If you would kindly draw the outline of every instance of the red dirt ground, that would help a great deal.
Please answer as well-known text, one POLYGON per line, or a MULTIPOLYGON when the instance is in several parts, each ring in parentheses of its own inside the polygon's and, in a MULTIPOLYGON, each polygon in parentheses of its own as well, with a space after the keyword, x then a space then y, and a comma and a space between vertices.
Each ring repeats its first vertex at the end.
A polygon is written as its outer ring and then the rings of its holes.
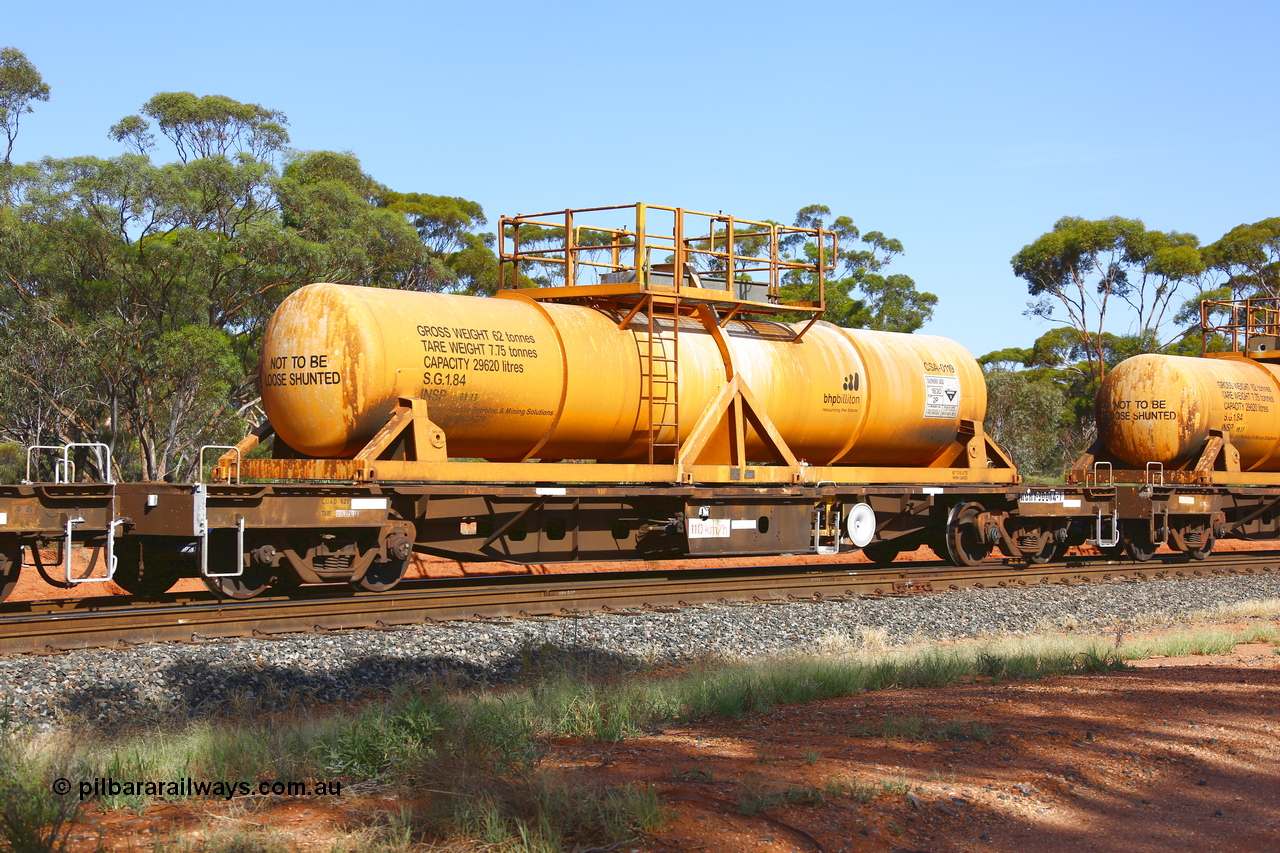
MULTIPOLYGON (((547 763, 582 781, 651 783, 661 794, 669 820, 653 834, 615 848, 622 851, 932 851, 1114 851, 1118 853, 1276 850, 1280 843, 1280 659, 1268 645, 1248 645, 1229 655, 1149 660, 1124 673, 993 684, 985 680, 949 688, 887 691, 752 714, 740 720, 711 720, 612 745, 564 739, 553 744, 547 763), (778 805, 747 816, 738 805, 756 795, 822 787, 834 778, 870 783, 904 780, 911 793, 883 793, 864 803, 846 795, 830 796, 819 804, 778 805), (978 723, 990 740, 888 740, 874 733, 888 718, 925 717, 933 725, 978 723)), ((88 853, 102 840, 106 849, 148 851, 158 839, 191 838, 215 829, 266 827, 291 837, 299 850, 328 850, 335 838, 402 803, 368 789, 345 797, 311 801, 271 797, 227 803, 207 801, 149 808, 145 814, 88 812, 74 828, 73 852, 88 853)))
MULTIPOLYGON (((712 720, 613 745, 565 740, 554 744, 547 763, 577 778, 615 784, 633 781, 655 785, 670 816, 662 830, 616 849, 640 851, 958 851, 1280 851, 1280 659, 1270 646, 1240 646, 1233 655, 1143 661, 1132 672, 994 684, 984 681, 949 688, 890 691, 775 710, 737 720, 712 720), (815 806, 797 803, 743 815, 739 803, 754 796, 822 787, 833 779, 906 781, 911 794, 884 793, 865 803, 838 794, 815 806), (891 718, 925 717, 934 725, 980 723, 991 740, 890 740, 863 733, 891 718)), ((342 798, 304 800, 275 797, 154 806, 143 814, 87 812, 73 831, 74 853, 97 849, 151 850, 158 840, 202 835, 213 829, 265 827, 291 836, 299 850, 328 850, 335 838, 402 804, 395 797, 357 786, 342 798)), ((715 565, 867 562, 858 554, 835 557, 678 561, 663 568, 715 565)), ((29 600, 65 596, 28 569, 14 598, 29 600)), ((413 567, 422 576, 462 576, 464 564, 427 558, 413 567)), ((510 573, 513 566, 465 563, 466 574, 510 573)), ((639 563, 571 565, 573 571, 631 570, 639 563)), ((1261 543, 1219 542, 1219 550, 1253 550, 1261 543)), ((72 593, 101 595, 114 585, 87 584, 72 593)), ((899 559, 929 559, 930 551, 923 549, 899 559)), ((533 566, 529 573, 552 574, 551 566, 533 566)))

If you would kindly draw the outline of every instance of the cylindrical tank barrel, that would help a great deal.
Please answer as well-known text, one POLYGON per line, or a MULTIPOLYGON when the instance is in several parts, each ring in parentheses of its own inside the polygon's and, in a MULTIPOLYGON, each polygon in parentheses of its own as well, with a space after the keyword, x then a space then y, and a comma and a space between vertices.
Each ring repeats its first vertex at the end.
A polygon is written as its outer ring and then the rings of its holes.
MULTIPOLYGON (((355 455, 386 422, 400 395, 426 399, 430 418, 446 432, 450 456, 499 460, 542 459, 647 460, 652 425, 667 462, 727 381, 724 357, 714 336, 697 319, 682 317, 677 331, 670 316, 647 317, 640 313, 620 328, 623 315, 577 305, 535 302, 525 297, 484 298, 323 284, 302 287, 284 300, 268 324, 261 349, 260 382, 264 408, 278 436, 294 450, 313 457, 342 458, 355 455)), ((721 331, 732 364, 795 455, 813 464, 928 465, 953 443, 960 419, 982 420, 987 395, 979 366, 959 344, 939 337, 858 331, 818 322, 796 343, 799 326, 784 323, 731 321, 721 331)), ((750 429, 746 449, 751 461, 766 461, 765 443, 750 429)))
POLYGON ((1243 358, 1200 358, 1147 354, 1131 357, 1115 367, 1104 381, 1095 405, 1100 439, 1113 455, 1133 468, 1143 468, 1149 461, 1175 467, 1192 461, 1201 452, 1211 429, 1226 430, 1240 453, 1242 470, 1280 471, 1280 367, 1243 358))

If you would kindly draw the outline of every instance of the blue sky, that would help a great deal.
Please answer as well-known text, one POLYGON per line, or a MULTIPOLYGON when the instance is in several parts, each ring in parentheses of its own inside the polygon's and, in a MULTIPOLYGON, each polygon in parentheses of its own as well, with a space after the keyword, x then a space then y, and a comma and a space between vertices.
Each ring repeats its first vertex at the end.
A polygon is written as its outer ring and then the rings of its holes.
MULTIPOLYGON (((1279 214, 1275 48, 1280 4, 1262 2, 892 3, 611 3, 261 2, 105 4, 55 1, 7 8, 0 43, 24 50, 52 88, 52 99, 25 118, 14 159, 120 153, 106 129, 160 90, 220 94, 284 111, 297 148, 351 150, 375 178, 396 190, 465 196, 480 202, 489 216, 640 201, 789 221, 799 207, 818 202, 904 242, 906 253, 891 267, 940 297, 934 319, 921 331, 956 338, 977 355, 1006 346, 1025 346, 1050 326, 1024 317, 1027 289, 1009 270, 1010 257, 1065 215, 1139 217, 1152 229, 1189 231, 1209 243, 1236 225, 1279 214)), ((1127 316, 1116 314, 1113 331, 1125 331, 1127 316)))

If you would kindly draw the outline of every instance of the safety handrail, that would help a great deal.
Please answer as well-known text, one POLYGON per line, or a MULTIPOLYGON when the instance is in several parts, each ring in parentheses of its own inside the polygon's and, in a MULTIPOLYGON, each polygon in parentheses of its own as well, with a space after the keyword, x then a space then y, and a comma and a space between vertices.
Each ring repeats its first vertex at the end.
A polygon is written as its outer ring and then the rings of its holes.
MULTIPOLYGON (((32 445, 27 447, 26 469, 23 484, 32 484, 32 464, 35 452, 43 450, 52 451, 60 455, 54 461, 54 484, 69 482, 69 476, 64 480, 61 455, 65 449, 65 445, 32 445)), ((37 465, 37 475, 39 470, 37 465)))
MULTIPOLYGON (((199 448, 198 465, 196 472, 195 482, 202 482, 204 467, 205 451, 212 450, 232 451, 236 454, 235 459, 235 475, 234 480, 238 482, 242 458, 239 447, 232 445, 204 445, 199 448)), ((227 479, 228 484, 233 484, 233 479, 229 472, 227 479)))
POLYGON ((45 450, 60 454, 55 460, 53 484, 70 484, 74 479, 75 465, 71 457, 76 448, 93 449, 100 470, 104 473, 102 483, 114 484, 111 453, 110 447, 102 442, 71 442, 63 445, 32 445, 27 448, 26 470, 24 484, 32 484, 32 464, 36 451, 45 450))
POLYGON ((1105 461, 1097 461, 1086 473, 1086 487, 1092 487, 1097 488, 1103 486, 1100 475, 1104 467, 1104 465, 1107 475, 1106 487, 1114 487, 1114 471, 1112 463, 1105 461))
MULTIPOLYGON (((112 460, 110 447, 103 442, 71 442, 61 445, 32 445, 27 448, 24 484, 32 485, 32 466, 39 451, 48 451, 56 454, 54 459, 53 484, 58 485, 68 485, 74 482, 76 467, 71 455, 78 447, 92 450, 103 476, 103 483, 113 486, 112 460)), ((64 581, 69 585, 109 581, 113 579, 118 565, 118 559, 114 553, 114 542, 116 530, 126 522, 116 517, 114 491, 111 495, 105 534, 105 576, 76 578, 73 574, 72 557, 75 527, 86 522, 85 517, 68 515, 65 520, 61 545, 64 581)), ((40 470, 37 463, 36 474, 40 470)))
MULTIPOLYGON (((712 289, 730 290, 743 277, 766 289, 769 301, 777 303, 785 275, 795 272, 811 273, 817 286, 817 301, 792 303, 796 310, 822 310, 826 274, 834 270, 839 254, 838 237, 833 231, 742 219, 722 213, 713 214, 662 205, 639 204, 575 209, 502 218, 499 224, 499 290, 522 287, 522 264, 542 270, 568 287, 582 286, 579 275, 583 269, 613 273, 634 272, 637 287, 648 289, 650 272, 658 270, 650 261, 655 252, 667 256, 673 279, 671 287, 679 292, 684 285, 686 267, 706 266, 702 273, 724 274, 723 287, 718 280, 712 289), (625 212, 635 219, 633 225, 619 227, 601 220, 600 214, 625 212), (812 251, 788 254, 797 242, 807 244, 812 251), (522 244, 521 228, 528 228, 534 239, 522 244), (670 221, 670 227, 654 225, 657 220, 670 221)), ((690 277, 696 287, 705 286, 690 277)))
POLYGON ((200 554, 199 562, 201 575, 208 578, 241 577, 244 572, 244 541, 245 521, 243 515, 236 514, 236 547, 234 555, 235 570, 230 572, 213 572, 209 571, 210 533, 207 508, 208 488, 206 484, 197 482, 193 484, 193 518, 200 554))

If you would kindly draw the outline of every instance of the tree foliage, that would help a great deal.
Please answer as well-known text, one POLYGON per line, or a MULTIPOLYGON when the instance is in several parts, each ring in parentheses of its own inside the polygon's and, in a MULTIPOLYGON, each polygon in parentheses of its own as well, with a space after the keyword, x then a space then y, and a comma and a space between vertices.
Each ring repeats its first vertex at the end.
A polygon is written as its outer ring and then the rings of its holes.
POLYGON ((1069 324, 1085 353, 1093 383, 1101 382, 1107 367, 1107 317, 1115 300, 1131 308, 1131 334, 1146 343, 1152 348, 1159 347, 1158 335, 1169 314, 1179 306, 1175 298, 1184 285, 1195 286, 1206 268, 1196 236, 1187 233, 1148 231, 1140 220, 1114 217, 1097 221, 1063 216, 1050 231, 1021 249, 1011 260, 1014 273, 1025 281, 1033 301, 1028 304, 1027 315, 1069 324))
POLYGON ((380 203, 388 191, 363 172, 355 156, 330 152, 287 153, 283 114, 223 97, 160 93, 111 132, 134 150, 113 158, 49 158, 14 169, 10 204, 0 212, 0 322, 5 332, 0 350, 0 437, 28 444, 102 440, 117 456, 141 459, 136 474, 147 479, 190 475, 199 444, 235 441, 258 415, 253 372, 261 327, 283 297, 301 284, 321 280, 378 286, 427 288, 428 247, 405 217, 380 203), (143 114, 155 122, 178 158, 165 164, 152 161, 156 145, 143 114))
POLYGON ((1007 452, 1026 477, 1056 479, 1062 475, 1065 465, 1075 454, 1076 448, 1063 443, 1071 425, 1070 408, 1060 388, 1048 377, 1031 372, 994 368, 985 371, 988 401, 984 430, 1007 452))
POLYGON ((19 130, 21 117, 33 111, 32 102, 49 100, 50 88, 44 81, 40 73, 22 52, 12 47, 0 48, 0 124, 6 136, 4 163, 8 167, 19 130))
POLYGON ((1204 259, 1208 268, 1222 277, 1221 286, 1226 288, 1227 298, 1280 297, 1280 218, 1268 218, 1252 224, 1242 224, 1232 229, 1220 239, 1204 248, 1204 259))
MULTIPOLYGON (((796 213, 794 225, 804 228, 822 228, 835 232, 839 242, 839 270, 843 275, 825 281, 826 308, 823 319, 841 326, 913 333, 931 318, 938 297, 931 293, 918 291, 914 280, 904 274, 885 274, 885 268, 904 252, 901 242, 878 231, 861 232, 849 216, 832 217, 831 209, 823 205, 808 205, 796 213)), ((813 277, 792 272, 785 279, 782 299, 789 302, 816 301, 818 286, 813 277)), ((796 234, 783 247, 810 264, 817 261, 817 247, 796 234)))
POLYGON ((241 103, 221 95, 197 96, 187 91, 155 94, 141 109, 142 115, 127 116, 110 129, 109 136, 127 145, 140 154, 146 154, 154 147, 155 141, 145 116, 155 121, 162 135, 172 143, 181 162, 186 163, 192 160, 239 155, 259 160, 267 159, 288 145, 287 120, 283 113, 254 104, 241 103))
POLYGON ((482 208, 478 203, 460 197, 438 196, 422 193, 404 193, 383 191, 376 201, 382 207, 405 218, 417 232, 426 249, 427 260, 423 273, 423 289, 431 291, 490 295, 496 291, 498 271, 494 252, 495 236, 490 233, 477 233, 477 229, 488 223, 482 208))

